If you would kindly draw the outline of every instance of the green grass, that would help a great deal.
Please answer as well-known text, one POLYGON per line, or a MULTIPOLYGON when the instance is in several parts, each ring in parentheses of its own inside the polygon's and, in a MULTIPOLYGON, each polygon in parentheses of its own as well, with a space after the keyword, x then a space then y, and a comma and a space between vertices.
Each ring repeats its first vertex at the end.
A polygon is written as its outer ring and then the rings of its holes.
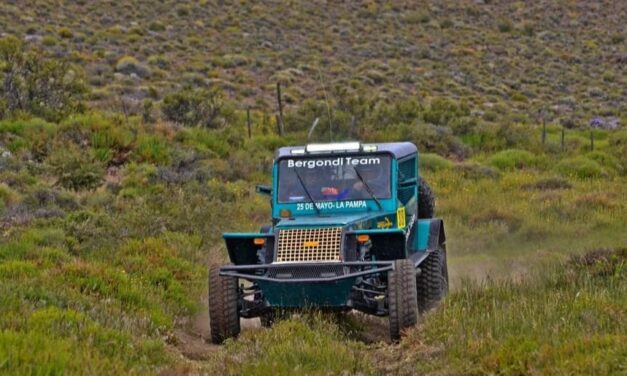
MULTIPOLYGON (((443 363, 454 373, 555 371, 559 370, 613 372, 622 339, 607 323, 615 323, 622 306, 609 313, 593 311, 624 292, 624 283, 607 284, 598 278, 593 286, 574 279, 567 288, 579 288, 587 302, 583 308, 568 300, 572 294, 543 279, 564 280, 559 267, 575 252, 625 243, 627 216, 622 163, 610 143, 599 143, 596 152, 558 151, 532 144, 528 150, 482 151, 463 161, 453 161, 436 154, 423 154, 423 175, 437 194, 436 211, 446 224, 453 296, 398 348, 362 343, 360 332, 368 332, 371 323, 364 322, 349 330, 342 324, 321 316, 280 322, 274 329, 245 330, 241 338, 219 349, 204 361, 180 360, 176 341, 167 339, 201 311, 201 298, 206 292, 206 263, 226 261, 226 253, 220 234, 224 231, 254 231, 268 221, 269 202, 254 193, 254 183, 268 182, 274 147, 301 143, 305 134, 296 132, 282 139, 269 133, 246 139, 240 125, 218 130, 179 128, 163 124, 148 127, 132 116, 127 124, 121 117, 94 112, 68 119, 57 126, 35 120, 4 121, 0 142, 19 140, 21 144, 1 166, 0 174, 6 182, 0 185, 2 229, 0 252, 0 362, 3 373, 76 373, 88 359, 93 373, 153 373, 165 370, 198 369, 234 374, 249 373, 378 373, 392 370, 436 372, 443 363), (583 158, 612 174, 561 174, 558 165, 583 158), (557 323, 559 316, 574 322, 556 342, 547 342, 539 335, 542 322, 557 323), (581 322, 591 308, 600 325, 590 337, 578 335, 580 329, 591 330, 581 322), (414 346, 415 357, 403 358, 404 348, 414 346), (528 324, 515 326, 523 314, 529 316, 528 324), (63 189, 61 177, 77 182, 63 189), (477 335, 474 343, 459 325, 477 335), (96 184, 82 184, 85 176, 94 177, 96 184), (97 150, 108 150, 107 158, 98 159, 97 150), (28 161, 33 150, 38 150, 39 160, 28 161), (589 355, 580 351, 585 345, 593 348, 589 355), (458 338, 456 343, 443 342, 447 337, 458 338), (40 143, 43 128, 48 142, 40 143), (484 314, 496 320, 493 328, 484 314), (551 302, 542 308, 536 305, 541 301, 551 302), (67 163, 78 168, 60 168, 67 163)), ((393 140, 410 127, 391 127, 385 136, 393 140)), ((367 140, 377 140, 385 131, 371 127, 367 140)), ((428 137, 437 134, 436 128, 425 126, 428 137)), ((443 144, 446 148, 458 142, 451 138, 443 144)))
MULTIPOLYGON (((68 116, 57 122, 44 121, 22 111, 7 112, 10 90, 0 97, 0 374, 155 374, 163 371, 256 374, 428 373, 433 374, 624 374, 624 257, 591 265, 568 263, 572 254, 627 244, 627 142, 624 82, 616 60, 625 53, 621 28, 626 11, 610 0, 595 4, 541 1, 527 6, 507 2, 333 3, 321 14, 314 2, 266 3, 198 1, 156 2, 150 6, 81 1, 56 3, 39 0, 29 7, 0 3, 0 24, 24 43, 26 55, 50 68, 67 57, 67 78, 91 86, 86 112, 71 114, 53 103, 38 109, 41 117, 56 111, 68 116), (269 183, 274 150, 280 146, 303 144, 316 117, 320 122, 309 141, 359 139, 365 142, 412 141, 420 148, 421 172, 437 195, 436 213, 445 220, 453 294, 398 346, 363 343, 372 322, 350 318, 349 324, 316 314, 279 322, 274 329, 250 330, 200 360, 183 357, 178 335, 202 312, 206 290, 206 264, 226 261, 223 231, 255 231, 269 222, 269 202, 254 193, 254 184, 269 183), (198 101, 178 118, 211 113, 206 106, 220 106, 213 130, 164 121, 163 100, 182 89, 215 91, 218 102, 198 101), (276 81, 282 84, 285 136, 277 136, 276 81), (596 116, 623 126, 617 130, 590 129, 587 124, 596 116), (250 110, 252 137, 248 137, 246 108, 250 110), (542 122, 547 121, 546 142, 541 144, 542 122)), ((21 83, 33 97, 49 98, 50 70, 37 79, 21 83)), ((0 56, 0 81, 5 81, 11 63, 0 56)), ((1 39, 4 52, 16 47, 9 37, 1 39)))
POLYGON ((205 287, 198 282, 204 281, 204 269, 180 257, 179 250, 185 251, 179 235, 167 234, 161 238, 127 242, 118 252, 105 251, 107 256, 94 254, 86 257, 76 257, 68 251, 64 232, 53 229, 31 229, 14 241, 5 243, 0 248, 0 369, 13 374, 22 374, 31 370, 36 374, 81 373, 151 373, 175 361, 163 352, 165 347, 159 335, 171 330, 176 317, 193 314, 198 308, 197 294, 205 287))
POLYGON ((363 357, 366 346, 349 338, 342 332, 341 328, 328 317, 320 314, 308 314, 303 317, 278 322, 271 330, 265 329, 245 333, 236 341, 228 342, 225 347, 224 370, 226 374, 266 375, 270 374, 277 375, 308 374, 316 375, 339 374, 353 374, 357 373, 370 374, 374 372, 369 360, 363 357))
POLYGON ((553 374, 618 374, 625 371, 624 359, 627 355, 625 319, 627 284, 625 269, 627 258, 626 250, 622 248, 612 253, 598 252, 596 256, 575 258, 565 265, 544 266, 523 277, 521 281, 492 279, 481 283, 466 280, 460 288, 448 297, 442 307, 427 316, 423 326, 405 339, 402 344, 415 360, 414 371, 429 374, 553 374), (411 348, 421 342, 443 350, 432 358, 425 358, 417 352, 412 353, 411 348))

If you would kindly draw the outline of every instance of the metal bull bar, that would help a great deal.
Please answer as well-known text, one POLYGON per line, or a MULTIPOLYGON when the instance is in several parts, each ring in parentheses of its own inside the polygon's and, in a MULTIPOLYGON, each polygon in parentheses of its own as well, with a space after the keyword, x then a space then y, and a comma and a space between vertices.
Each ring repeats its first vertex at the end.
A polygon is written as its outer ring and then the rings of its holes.
POLYGON ((353 261, 351 262, 326 262, 304 263, 280 263, 266 264, 244 265, 234 265, 224 266, 220 268, 219 275, 246 279, 252 281, 265 281, 285 283, 324 282, 330 282, 367 275, 376 274, 393 270, 394 266, 394 261, 353 261), (296 269, 307 271, 321 270, 320 276, 316 277, 295 278, 293 277, 272 277, 268 275, 272 272, 276 275, 283 271, 286 276, 296 269), (341 275, 325 275, 324 269, 342 269, 341 275), (354 271, 350 269, 358 269, 354 271))

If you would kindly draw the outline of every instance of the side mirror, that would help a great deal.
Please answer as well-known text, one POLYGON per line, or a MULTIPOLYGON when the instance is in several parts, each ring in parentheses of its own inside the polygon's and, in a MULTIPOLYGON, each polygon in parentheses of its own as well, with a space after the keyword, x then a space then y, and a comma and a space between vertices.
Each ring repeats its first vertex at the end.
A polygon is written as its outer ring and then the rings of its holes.
POLYGON ((269 186, 261 185, 257 185, 256 187, 256 191, 257 193, 269 196, 273 195, 272 194, 272 188, 269 186))

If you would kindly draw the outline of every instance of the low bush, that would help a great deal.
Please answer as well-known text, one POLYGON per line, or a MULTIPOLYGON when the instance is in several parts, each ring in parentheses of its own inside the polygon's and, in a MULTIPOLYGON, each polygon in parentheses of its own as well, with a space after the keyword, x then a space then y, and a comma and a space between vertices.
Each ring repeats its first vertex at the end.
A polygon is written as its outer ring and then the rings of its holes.
POLYGON ((51 146, 50 140, 57 134, 57 127, 53 124, 38 118, 31 118, 29 119, 21 119, 7 120, 0 122, 0 140, 6 139, 8 149, 18 155, 22 152, 29 153, 35 160, 40 161, 49 153, 51 146))
POLYGON ((500 177, 500 172, 496 169, 492 167, 488 166, 475 162, 463 162, 454 165, 454 170, 463 177, 469 179, 474 179, 489 178, 494 179, 500 177))
POLYGON ((0 185, 0 210, 4 208, 19 202, 21 195, 3 182, 0 185))
POLYGON ((540 179, 533 184, 529 184, 524 187, 528 188, 535 189, 543 191, 547 190, 568 189, 573 187, 571 183, 566 179, 559 177, 550 177, 548 178, 544 178, 540 179))
POLYGON ((166 164, 169 162, 171 155, 171 151, 169 145, 164 139, 155 135, 143 134, 137 138, 134 156, 140 162, 149 162, 157 164, 166 164))
POLYGON ((614 132, 609 136, 608 141, 609 150, 608 151, 618 158, 622 166, 623 171, 627 170, 627 130, 623 130, 614 132))
POLYGON ((222 92, 217 88, 213 88, 209 90, 201 89, 185 89, 165 96, 161 108, 166 119, 190 126, 203 126, 209 128, 217 128, 225 123, 225 118, 230 115, 223 100, 222 92))
POLYGON ((417 145, 419 152, 429 152, 447 156, 453 156, 459 159, 463 159, 467 157, 471 154, 471 150, 458 139, 453 133, 450 127, 443 126, 439 126, 428 124, 421 123, 411 126, 404 125, 400 127, 402 129, 401 133, 404 134, 404 138, 411 141, 417 145))
POLYGON ((82 71, 77 67, 72 65, 66 60, 48 57, 44 52, 35 50, 26 50, 21 41, 12 36, 0 38, 0 81, 5 89, 0 92, 0 116, 3 116, 25 112, 50 120, 58 120, 72 113, 79 112, 84 109, 82 100, 87 91, 84 81, 82 71))
POLYGON ((104 164, 96 158, 96 154, 92 148, 81 148, 72 143, 67 143, 64 147, 60 147, 54 150, 47 160, 48 164, 50 165, 59 185, 65 188, 76 190, 89 190, 94 189, 102 183, 105 171, 104 164))
POLYGON ((577 157, 567 158, 560 161, 555 167, 555 171, 565 177, 588 178, 596 178, 609 176, 608 172, 597 162, 581 156, 577 157))
POLYGON ((617 173, 622 174, 624 171, 624 167, 617 158, 607 153, 599 151, 595 151, 585 154, 586 158, 596 162, 600 164, 603 168, 613 173, 617 173))
POLYGON ((491 224, 501 224, 506 226, 510 232, 517 230, 523 222, 523 219, 518 217, 511 213, 500 209, 493 208, 489 208, 481 211, 472 216, 469 220, 469 224, 474 227, 482 225, 491 224))
POLYGON ((141 63, 135 58, 131 56, 124 56, 118 60, 115 66, 115 70, 120 73, 128 75, 134 74, 142 78, 148 78, 151 74, 151 70, 145 65, 141 63))
POLYGON ((419 155, 419 168, 425 170, 434 172, 440 170, 449 169, 453 167, 453 163, 447 159, 440 156, 436 154, 430 153, 424 153, 419 155))
MULTIPOLYGON (((437 98, 431 102, 422 115, 425 122, 436 125, 450 125, 452 120, 470 115, 470 108, 464 103, 457 103, 449 99, 443 98, 437 98)), ((464 130, 465 126, 462 126, 458 120, 460 131, 464 130)))
POLYGON ((509 170, 530 168, 537 167, 541 162, 540 158, 528 151, 515 149, 507 149, 499 152, 491 156, 488 160, 489 164, 502 170, 509 170))

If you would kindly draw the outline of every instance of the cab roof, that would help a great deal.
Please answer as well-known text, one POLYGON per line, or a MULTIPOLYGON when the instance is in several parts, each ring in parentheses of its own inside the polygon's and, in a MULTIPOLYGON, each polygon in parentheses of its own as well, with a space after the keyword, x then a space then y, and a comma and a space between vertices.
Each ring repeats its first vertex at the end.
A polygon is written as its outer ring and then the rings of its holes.
MULTIPOLYGON (((417 148, 412 142, 394 142, 390 143, 368 143, 367 145, 376 145, 376 151, 364 151, 364 153, 377 153, 386 152, 392 154, 395 159, 401 159, 417 152, 417 148)), ((291 146, 279 148, 275 153, 275 160, 281 158, 290 157, 322 156, 348 154, 353 154, 360 151, 346 151, 344 150, 340 151, 308 152, 302 153, 302 151, 306 149, 305 145, 301 146, 291 146), (293 150, 301 151, 301 153, 293 153, 293 150)))

